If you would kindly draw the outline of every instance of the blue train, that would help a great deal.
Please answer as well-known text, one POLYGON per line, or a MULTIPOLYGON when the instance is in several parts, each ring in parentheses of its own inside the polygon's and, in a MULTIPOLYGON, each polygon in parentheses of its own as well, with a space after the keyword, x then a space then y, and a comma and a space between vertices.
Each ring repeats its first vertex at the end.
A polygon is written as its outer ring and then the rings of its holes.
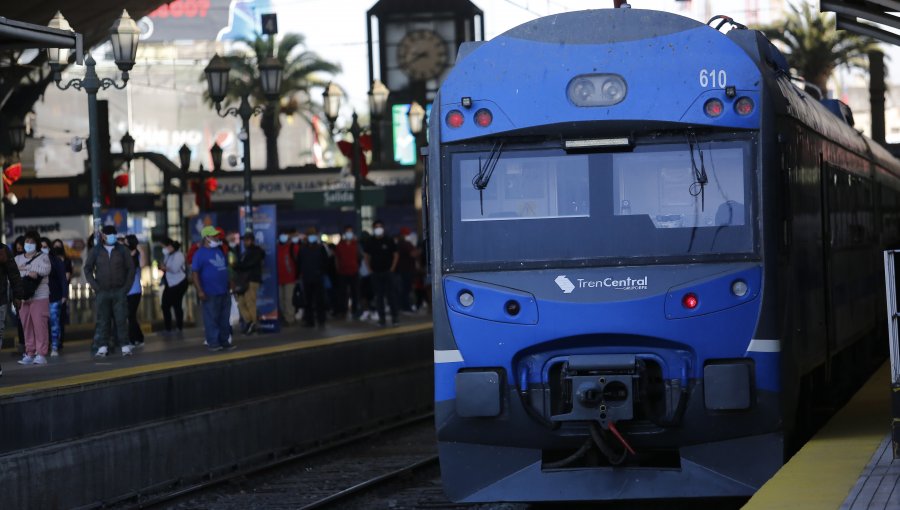
POLYGON ((884 314, 880 250, 900 245, 900 165, 885 149, 855 131, 849 110, 837 101, 821 101, 793 84, 785 59, 761 33, 736 25, 726 32, 668 12, 613 8, 554 15, 521 25, 490 41, 463 45, 456 65, 442 85, 430 116, 425 205, 433 281, 436 424, 443 482, 450 498, 462 502, 644 499, 749 496, 783 464, 788 445, 823 388, 851 382, 879 351, 884 314))

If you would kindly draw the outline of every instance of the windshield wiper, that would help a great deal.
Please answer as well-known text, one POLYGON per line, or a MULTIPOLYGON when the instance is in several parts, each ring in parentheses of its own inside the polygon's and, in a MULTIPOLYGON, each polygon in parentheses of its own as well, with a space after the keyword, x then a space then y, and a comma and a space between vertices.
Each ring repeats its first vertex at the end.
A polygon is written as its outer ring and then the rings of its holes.
POLYGON ((488 185, 494 170, 500 158, 502 150, 503 142, 495 142, 488 156, 487 161, 483 163, 479 156, 479 171, 474 178, 472 182, 474 188, 480 191, 484 190, 488 185))
POLYGON ((688 142, 692 169, 694 176, 694 182, 689 189, 689 193, 695 197, 699 195, 701 199, 701 213, 705 208, 705 186, 708 182, 708 177, 706 172, 703 152, 699 142, 696 141, 696 135, 693 133, 688 133, 687 142, 688 142), (699 154, 700 164, 698 169, 694 155, 694 144, 696 143, 699 154), (692 135, 695 141, 690 140, 692 135))
POLYGON ((488 185, 494 170, 500 158, 502 151, 503 141, 494 143, 489 154, 486 162, 483 162, 479 156, 479 170, 473 179, 472 183, 474 188, 479 191, 480 211, 482 216, 484 215, 483 198, 483 191, 488 185))

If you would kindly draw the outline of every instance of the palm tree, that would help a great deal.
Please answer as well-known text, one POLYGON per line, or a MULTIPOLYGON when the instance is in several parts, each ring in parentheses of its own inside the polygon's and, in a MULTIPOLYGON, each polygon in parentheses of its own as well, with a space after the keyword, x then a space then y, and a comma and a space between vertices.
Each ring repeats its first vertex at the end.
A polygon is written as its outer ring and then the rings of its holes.
POLYGON ((836 30, 835 15, 814 11, 809 1, 802 1, 797 4, 790 5, 790 12, 784 20, 759 28, 770 40, 782 43, 787 50, 785 55, 792 68, 811 84, 816 86, 824 95, 828 80, 837 66, 844 66, 849 69, 868 70, 867 52, 880 50, 875 40, 841 30, 836 30))
MULTIPOLYGON (((279 169, 277 141, 281 126, 279 117, 282 113, 290 115, 313 109, 308 101, 297 101, 295 96, 303 92, 308 99, 310 88, 318 86, 325 86, 328 81, 319 77, 320 73, 334 74, 340 72, 340 66, 322 59, 315 53, 305 49, 305 36, 293 33, 284 36, 276 43, 272 37, 265 38, 258 33, 254 40, 244 39, 237 41, 241 46, 231 54, 224 57, 232 67, 228 92, 225 103, 238 102, 243 95, 248 95, 256 100, 256 104, 265 104, 267 100, 260 85, 258 63, 270 55, 274 55, 284 67, 283 77, 279 96, 284 102, 274 101, 265 110, 262 117, 261 126, 266 137, 267 169, 279 169)), ((206 91, 205 96, 208 102, 212 102, 206 91)), ((201 76, 201 81, 205 80, 205 76, 201 76)))

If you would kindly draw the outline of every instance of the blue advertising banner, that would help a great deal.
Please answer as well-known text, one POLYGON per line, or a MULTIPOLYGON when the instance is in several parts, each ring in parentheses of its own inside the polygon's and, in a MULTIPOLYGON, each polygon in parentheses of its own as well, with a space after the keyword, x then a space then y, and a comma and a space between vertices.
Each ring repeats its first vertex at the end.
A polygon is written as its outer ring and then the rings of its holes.
MULTIPOLYGON (((280 330, 278 311, 278 286, 276 270, 277 266, 276 255, 277 231, 276 205, 262 205, 253 207, 253 226, 255 243, 265 251, 265 260, 262 273, 262 282, 257 297, 257 308, 259 320, 259 331, 276 332, 280 330)), ((239 211, 240 231, 244 233, 246 223, 244 207, 240 207, 239 211)))
POLYGON ((128 232, 127 219, 127 209, 114 208, 112 209, 106 209, 101 212, 101 226, 114 226, 118 234, 124 234, 128 232))
POLYGON ((190 243, 200 242, 202 238, 201 233, 203 227, 210 225, 217 226, 217 213, 203 213, 198 215, 190 217, 188 221, 190 238, 190 243))

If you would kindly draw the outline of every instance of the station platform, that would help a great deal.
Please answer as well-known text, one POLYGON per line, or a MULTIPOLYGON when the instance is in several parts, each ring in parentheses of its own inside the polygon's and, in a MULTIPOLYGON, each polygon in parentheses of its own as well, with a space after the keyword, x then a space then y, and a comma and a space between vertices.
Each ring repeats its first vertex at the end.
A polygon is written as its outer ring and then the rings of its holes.
POLYGON ((767 482, 756 493, 742 509, 747 510, 853 510, 876 509, 900 510, 900 460, 893 460, 890 434, 891 426, 890 404, 891 392, 889 365, 885 362, 845 406, 767 482))
POLYGON ((407 415, 429 410, 433 402, 433 353, 430 315, 403 315, 399 326, 385 328, 371 322, 333 320, 324 329, 289 326, 276 333, 234 336, 235 351, 210 353, 204 345, 202 328, 188 329, 181 338, 146 334, 145 345, 130 357, 115 353, 101 359, 90 356, 90 340, 68 342, 60 357, 50 358, 47 366, 18 366, 14 349, 0 352, 4 374, 0 379, 0 488, 0 508, 103 508, 140 501, 141 495, 215 477, 240 467, 264 463, 328 440, 407 415))

